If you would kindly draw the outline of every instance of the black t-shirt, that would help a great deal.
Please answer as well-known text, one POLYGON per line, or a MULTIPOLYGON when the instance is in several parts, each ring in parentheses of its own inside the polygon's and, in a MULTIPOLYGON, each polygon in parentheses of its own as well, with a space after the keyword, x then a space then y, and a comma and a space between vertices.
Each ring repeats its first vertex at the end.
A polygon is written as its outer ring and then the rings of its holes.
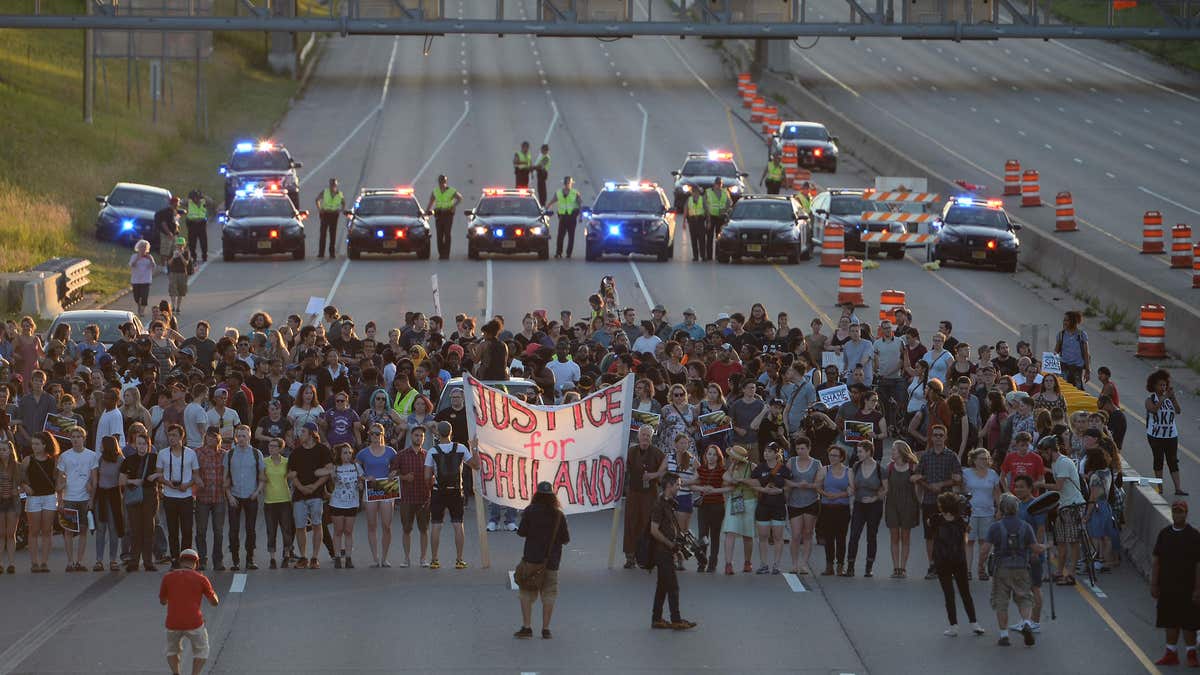
MULTIPOLYGON (((780 488, 785 488, 785 481, 791 479, 791 472, 784 463, 777 465, 775 472, 763 462, 759 464, 752 470, 751 478, 757 480, 762 487, 774 486, 780 488)), ((776 507, 786 505, 787 493, 771 494, 764 494, 760 493, 757 497, 759 503, 767 506, 776 507)))
POLYGON ((142 479, 155 473, 156 467, 157 455, 151 451, 144 456, 134 452, 123 459, 120 468, 120 472, 125 475, 128 479, 133 480, 142 479))
POLYGON ((566 517, 559 510, 550 508, 542 504, 532 504, 524 510, 517 533, 525 539, 522 558, 532 563, 546 562, 547 570, 559 570, 563 546, 570 541, 566 517), (553 533, 554 539, 553 546, 550 541, 553 533), (547 548, 550 554, 547 559, 547 548), (555 531, 557 521, 557 533, 555 531))
POLYGON ((271 437, 284 439, 285 434, 292 428, 292 424, 287 418, 282 415, 278 421, 272 421, 269 416, 263 418, 258 425, 258 430, 271 437))
POLYGON ((1158 559, 1160 567, 1159 587, 1161 597, 1173 596, 1180 597, 1190 597, 1194 589, 1196 566, 1200 561, 1200 531, 1188 524, 1183 530, 1176 531, 1173 526, 1169 526, 1160 531, 1152 554, 1158 559))
MULTIPOLYGON (((288 470, 296 472, 298 482, 307 485, 314 483, 318 479, 314 472, 332 463, 332 453, 328 446, 318 444, 309 449, 302 445, 296 448, 289 457, 288 464, 288 470)), ((302 500, 322 497, 322 491, 319 490, 312 494, 305 495, 296 490, 292 500, 302 500)))
POLYGON ((452 427, 452 439, 461 443, 466 444, 469 439, 466 408, 456 411, 451 407, 438 412, 435 417, 435 421, 449 421, 452 427))
POLYGON ((174 235, 178 232, 178 214, 176 208, 169 206, 155 212, 154 217, 154 232, 152 236, 156 239, 162 236, 165 229, 174 235))
POLYGON ((1000 375, 1007 376, 1015 376, 1018 371, 1018 360, 1011 355, 1005 359, 998 357, 993 358, 993 363, 1000 375))

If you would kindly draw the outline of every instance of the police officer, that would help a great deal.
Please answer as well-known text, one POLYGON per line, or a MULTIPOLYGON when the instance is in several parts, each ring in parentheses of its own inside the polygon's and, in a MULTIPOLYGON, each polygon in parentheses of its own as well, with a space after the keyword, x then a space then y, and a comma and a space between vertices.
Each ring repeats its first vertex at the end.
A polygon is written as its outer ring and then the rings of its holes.
POLYGON ((712 258, 715 238, 719 236, 722 229, 727 220, 728 213, 732 200, 728 191, 724 186, 721 178, 717 177, 710 188, 705 193, 705 200, 708 222, 705 234, 705 244, 704 249, 708 256, 707 260, 712 258))
POLYGON ((168 206, 155 212, 154 217, 154 232, 159 244, 160 260, 163 264, 163 272, 167 274, 167 262, 170 258, 175 248, 175 240, 180 230, 179 217, 181 215, 180 200, 177 196, 171 196, 168 206))
POLYGON ((689 184, 690 191, 685 202, 685 217, 691 243, 692 257, 693 262, 701 260, 708 261, 710 258, 709 251, 706 247, 706 209, 704 193, 696 184, 689 184))
POLYGON ((337 229, 340 216, 345 204, 344 194, 339 190, 337 178, 330 178, 329 187, 322 191, 316 200, 316 205, 319 213, 320 229, 318 257, 324 257, 326 237, 327 233, 329 237, 329 256, 332 258, 336 256, 337 229))
POLYGON ((785 173, 782 161, 778 152, 772 152, 771 156, 758 183, 765 184, 768 195, 779 195, 785 173))
POLYGON ((207 262, 208 246, 207 226, 208 222, 208 216, 207 199, 199 189, 189 192, 186 207, 186 221, 188 248, 194 261, 199 258, 202 262, 207 262), (197 243, 199 243, 202 255, 197 256, 197 243))
POLYGON ((581 203, 581 194, 573 188, 573 179, 570 175, 563 178, 563 188, 555 192, 546 206, 547 211, 556 205, 559 222, 555 258, 562 258, 564 236, 567 239, 567 258, 572 258, 575 234, 581 203))
POLYGON ((533 165, 530 150, 530 143, 527 141, 523 141, 518 152, 514 153, 513 164, 515 175, 515 188, 529 188, 529 183, 530 173, 533 165))
POLYGON ((450 254, 452 226, 455 210, 462 200, 462 196, 456 189, 449 186, 447 176, 443 174, 436 179, 438 184, 431 194, 426 207, 426 211, 432 211, 435 221, 438 252, 439 259, 448 259, 450 254))
POLYGON ((550 147, 548 144, 543 144, 540 149, 540 153, 534 164, 534 169, 536 173, 538 198, 540 203, 547 204, 547 184, 548 172, 551 164, 550 147))

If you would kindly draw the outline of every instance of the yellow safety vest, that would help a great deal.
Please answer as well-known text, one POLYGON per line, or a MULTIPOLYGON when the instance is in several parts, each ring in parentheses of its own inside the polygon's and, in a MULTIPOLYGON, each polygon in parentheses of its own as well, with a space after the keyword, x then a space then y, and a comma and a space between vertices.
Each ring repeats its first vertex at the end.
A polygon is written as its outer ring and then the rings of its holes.
POLYGON ((549 154, 543 154, 538 157, 537 163, 537 168, 542 171, 548 172, 551 164, 551 159, 549 154))
POLYGON ((705 205, 704 196, 700 194, 695 194, 688 198, 686 205, 686 215, 689 217, 700 217, 705 215, 705 205))
POLYGON ((191 220, 207 220, 207 209, 203 201, 195 201, 189 200, 188 202, 186 219, 191 220))
POLYGON ((433 189, 434 203, 434 210, 451 210, 454 206, 454 198, 458 193, 453 187, 448 187, 443 191, 439 188, 433 189))
POLYGON ((400 414, 407 416, 412 412, 414 402, 418 394, 417 390, 414 388, 409 390, 406 394, 402 395, 398 392, 393 403, 393 409, 400 414))
POLYGON ((811 208, 811 200, 808 195, 802 192, 798 192, 796 195, 802 207, 805 211, 809 211, 811 208))
POLYGON ((527 170, 531 168, 531 160, 530 153, 527 152, 523 153, 519 151, 516 153, 517 161, 516 169, 527 170))
POLYGON ((778 163, 773 161, 768 163, 766 170, 766 180, 774 182, 781 182, 784 174, 784 169, 781 163, 778 163))
POLYGON ((580 194, 577 190, 571 189, 564 194, 563 189, 560 189, 556 194, 556 199, 557 213, 560 215, 565 215, 573 213, 578 210, 578 201, 580 194))
POLYGON ((729 201, 729 196, 726 190, 723 188, 718 192, 711 188, 706 191, 705 196, 709 216, 719 216, 723 214, 729 201))
POLYGON ((327 187, 322 193, 321 200, 321 211, 338 211, 342 209, 344 204, 344 193, 339 191, 335 194, 331 193, 327 187))

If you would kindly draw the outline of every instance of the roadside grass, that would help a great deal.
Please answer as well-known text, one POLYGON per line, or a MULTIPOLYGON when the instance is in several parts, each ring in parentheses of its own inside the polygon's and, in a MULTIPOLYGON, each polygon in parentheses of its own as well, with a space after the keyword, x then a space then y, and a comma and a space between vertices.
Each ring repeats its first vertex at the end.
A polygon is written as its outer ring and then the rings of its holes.
MULTIPOLYGON (((195 67, 191 62, 166 63, 157 123, 152 122, 152 103, 148 97, 149 62, 134 62, 131 80, 124 59, 97 60, 94 124, 82 123, 82 71, 83 31, 24 31, 0 29, 0 141, 0 272, 26 269, 56 255, 86 257, 93 261, 89 295, 103 300, 128 286, 128 248, 94 240, 95 195, 106 194, 117 181, 132 181, 161 186, 181 195, 196 187, 209 194, 220 194, 221 182, 215 167, 226 159, 232 139, 261 137, 284 113, 299 84, 293 79, 272 75, 267 69, 265 36, 255 33, 215 33, 213 57, 203 66, 207 85, 209 135, 203 139, 195 124, 195 67)), ((58 0, 41 4, 44 11, 65 14, 84 12, 84 0, 58 0)), ((33 11, 33 0, 8 0, 11 12, 33 11)), ((216 0, 220 11, 231 11, 236 0, 216 0)), ((329 11, 304 0, 301 12, 329 11)))
MULTIPOLYGON (((1135 40, 1128 43, 1168 63, 1194 70, 1200 70, 1200 41, 1135 40)), ((1050 5, 1052 13, 1068 22, 1086 25, 1105 25, 1107 20, 1107 3, 1092 0, 1058 0, 1050 5)), ((1166 22, 1147 0, 1143 0, 1137 7, 1116 12, 1114 25, 1139 26, 1165 26, 1166 22)))

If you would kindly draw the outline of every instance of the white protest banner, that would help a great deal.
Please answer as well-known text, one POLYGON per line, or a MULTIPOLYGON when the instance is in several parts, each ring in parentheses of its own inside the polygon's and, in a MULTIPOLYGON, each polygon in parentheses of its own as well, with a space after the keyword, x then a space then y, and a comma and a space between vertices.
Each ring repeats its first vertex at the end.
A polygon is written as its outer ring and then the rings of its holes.
POLYGON ((1043 352, 1042 357, 1041 372, 1051 374, 1061 375, 1061 361, 1059 355, 1053 352, 1043 352))
POLYGON ((821 402, 829 408, 834 409, 850 401, 851 399, 848 388, 844 383, 839 385, 822 390, 818 392, 821 402))
POLYGON ((551 482, 566 515, 616 508, 623 493, 634 380, 632 375, 575 403, 557 406, 545 406, 528 404, 502 391, 489 387, 467 374, 464 388, 469 433, 477 439, 481 479, 476 488, 487 500, 500 505, 521 509, 527 506, 539 482, 551 482))
POLYGON ((310 296, 305 309, 305 314, 311 316, 315 315, 318 316, 323 313, 326 303, 324 297, 310 296))

